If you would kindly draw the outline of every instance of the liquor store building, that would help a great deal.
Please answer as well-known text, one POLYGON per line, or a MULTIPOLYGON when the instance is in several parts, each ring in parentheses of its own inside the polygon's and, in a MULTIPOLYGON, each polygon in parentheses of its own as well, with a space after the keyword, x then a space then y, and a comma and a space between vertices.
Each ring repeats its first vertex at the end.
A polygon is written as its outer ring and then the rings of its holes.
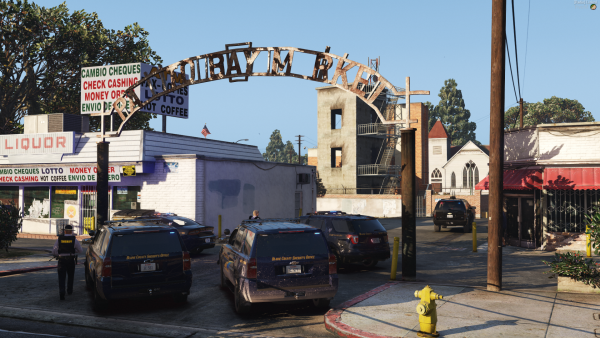
MULTIPOLYGON (((256 146, 152 131, 131 130, 122 132, 120 136, 109 138, 109 214, 124 209, 153 209, 159 212, 169 212, 191 218, 203 224, 218 226, 218 215, 222 216, 223 229, 232 229, 258 209, 262 217, 293 217, 303 213, 315 211, 316 203, 315 166, 265 162, 256 146)), ((67 222, 74 226, 76 234, 85 234, 86 230, 94 227, 96 218, 96 188, 97 132, 87 132, 87 118, 83 116, 60 114, 26 116, 24 134, 0 135, 0 203, 18 206, 24 213, 22 233, 55 234, 56 225, 67 222)))

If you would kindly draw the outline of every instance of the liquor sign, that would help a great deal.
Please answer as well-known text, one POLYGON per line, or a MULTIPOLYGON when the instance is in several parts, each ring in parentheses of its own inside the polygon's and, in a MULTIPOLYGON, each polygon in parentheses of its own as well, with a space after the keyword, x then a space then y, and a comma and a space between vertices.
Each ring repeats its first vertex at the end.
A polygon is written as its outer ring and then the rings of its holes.
MULTIPOLYGON (((95 67, 83 67, 81 73, 81 114, 103 113, 113 110, 112 104, 123 94, 124 90, 158 69, 158 67, 142 63, 125 64, 95 67)), ((143 107, 138 111, 187 119, 188 115, 189 103, 188 86, 163 96, 160 100, 156 100, 143 107)), ((153 96, 152 89, 156 94, 169 89, 187 81, 190 76, 174 71, 174 80, 170 75, 166 75, 166 81, 158 74, 133 90, 143 103, 153 96)), ((128 107, 131 101, 127 101, 125 109, 130 111, 132 107, 128 107)))
POLYGON ((74 151, 74 142, 75 132, 54 132, 56 133, 32 134, 22 134, 0 135, 0 155, 27 154, 72 154, 74 151))
MULTIPOLYGON (((32 167, 10 168, 0 168, 0 183, 49 183, 54 184, 58 183, 79 182, 97 182, 97 166, 79 166, 77 167, 32 167)), ((111 182, 121 182, 119 166, 110 166, 108 175, 111 182)))

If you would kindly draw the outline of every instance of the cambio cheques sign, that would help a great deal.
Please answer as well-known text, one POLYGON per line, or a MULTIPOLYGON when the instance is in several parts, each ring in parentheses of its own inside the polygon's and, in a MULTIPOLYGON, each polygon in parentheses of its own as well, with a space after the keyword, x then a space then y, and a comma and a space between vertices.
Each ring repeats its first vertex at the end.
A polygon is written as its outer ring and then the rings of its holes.
MULTIPOLYGON (((148 74, 158 69, 157 67, 143 63, 126 64, 94 67, 83 67, 81 73, 81 114, 103 113, 113 110, 112 104, 122 95, 124 90, 133 85, 148 74)), ((187 119, 189 106, 189 90, 187 86, 156 100, 139 110, 142 112, 151 113, 187 119)), ((135 93, 143 103, 153 95, 147 82, 133 89, 135 93)), ((172 79, 170 75, 167 76, 166 86, 169 90, 175 83, 181 83, 190 77, 180 73, 176 73, 176 79, 172 79)), ((158 73, 151 81, 156 93, 163 91, 165 86, 158 73)), ((125 108, 129 110, 130 106, 125 108)))

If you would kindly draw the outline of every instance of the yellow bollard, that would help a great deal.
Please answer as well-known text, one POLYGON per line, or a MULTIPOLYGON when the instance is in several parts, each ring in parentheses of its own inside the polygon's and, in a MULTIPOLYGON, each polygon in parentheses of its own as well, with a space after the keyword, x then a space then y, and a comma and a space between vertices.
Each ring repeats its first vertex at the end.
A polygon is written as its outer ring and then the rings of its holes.
POLYGON ((473 252, 477 252, 477 236, 476 223, 474 222, 472 222, 472 226, 473 240, 473 252))
POLYGON ((399 241, 399 237, 394 237, 393 253, 392 258, 392 263, 390 280, 396 280, 396 276, 398 260, 399 245, 400 239, 399 241))
POLYGON ((591 252, 591 234, 587 233, 589 232, 589 225, 586 225, 586 251, 587 257, 592 257, 591 252))
POLYGON ((302 208, 299 209, 299 213, 298 217, 301 217, 302 215, 302 208))
POLYGON ((220 215, 218 215, 218 238, 222 237, 221 236, 222 226, 222 216, 220 215))

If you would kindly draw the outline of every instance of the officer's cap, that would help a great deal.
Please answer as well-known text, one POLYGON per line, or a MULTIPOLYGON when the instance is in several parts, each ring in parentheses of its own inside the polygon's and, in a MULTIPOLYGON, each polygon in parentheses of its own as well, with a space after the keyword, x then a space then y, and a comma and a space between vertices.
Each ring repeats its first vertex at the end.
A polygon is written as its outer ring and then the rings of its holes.
POLYGON ((71 230, 74 228, 70 225, 66 225, 64 228, 64 230, 71 230))

